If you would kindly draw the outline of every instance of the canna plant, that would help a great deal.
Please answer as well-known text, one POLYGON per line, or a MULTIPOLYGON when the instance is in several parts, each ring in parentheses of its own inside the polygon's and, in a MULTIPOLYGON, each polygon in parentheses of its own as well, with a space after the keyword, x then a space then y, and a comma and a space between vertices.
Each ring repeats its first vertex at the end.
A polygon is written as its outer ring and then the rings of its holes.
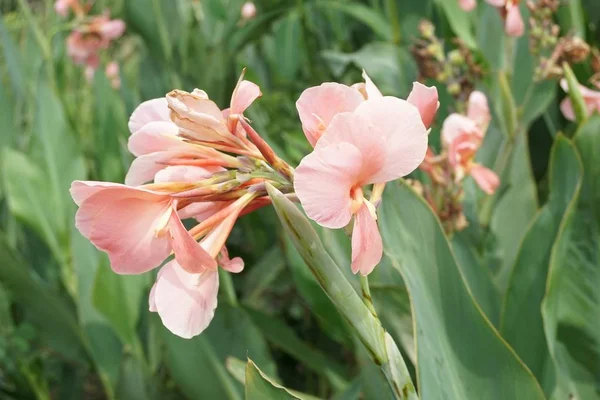
POLYGON ((593 6, 583 1, 364 1, 273 2, 160 0, 19 2, 3 5, 0 31, 3 53, 0 120, 13 132, 1 145, 0 316, 0 391, 9 398, 210 399, 599 399, 597 302, 599 232, 598 163, 600 125, 597 77, 600 73, 593 6))

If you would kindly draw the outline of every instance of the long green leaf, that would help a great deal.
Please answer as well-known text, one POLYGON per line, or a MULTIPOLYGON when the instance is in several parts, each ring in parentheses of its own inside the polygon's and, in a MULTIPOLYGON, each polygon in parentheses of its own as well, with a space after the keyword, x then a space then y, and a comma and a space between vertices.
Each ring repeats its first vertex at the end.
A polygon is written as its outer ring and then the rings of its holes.
POLYGON ((550 166, 550 194, 548 202, 539 212, 524 238, 509 280, 504 300, 501 327, 502 334, 533 372, 549 394, 553 385, 553 377, 549 368, 549 355, 544 333, 541 311, 541 304, 545 292, 551 249, 555 242, 559 227, 567 209, 572 207, 577 198, 581 183, 582 170, 581 165, 573 145, 562 136, 558 136, 553 148, 550 166))
POLYGON ((420 397, 427 399, 477 399, 481 398, 512 399, 544 399, 543 392, 532 374, 500 336, 475 302, 455 260, 440 223, 425 201, 404 184, 388 184, 380 212, 380 224, 385 250, 403 276, 412 300, 418 362, 417 372, 420 397))

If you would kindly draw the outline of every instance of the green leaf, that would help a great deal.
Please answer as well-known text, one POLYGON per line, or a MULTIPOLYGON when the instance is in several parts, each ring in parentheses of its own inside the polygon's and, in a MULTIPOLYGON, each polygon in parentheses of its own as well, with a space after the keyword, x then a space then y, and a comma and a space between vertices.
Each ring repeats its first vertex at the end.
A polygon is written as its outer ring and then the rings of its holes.
POLYGON ((573 145, 562 136, 558 136, 552 150, 550 166, 550 193, 548 201, 539 212, 525 235, 510 276, 504 302, 500 329, 503 336, 515 350, 536 376, 546 390, 547 395, 551 393, 553 376, 548 371, 549 354, 544 333, 541 311, 541 306, 546 287, 546 281, 552 246, 554 245, 564 213, 576 202, 581 183, 582 170, 580 161, 573 145))
POLYGON ((277 277, 285 268, 285 260, 280 247, 274 245, 267 253, 263 254, 257 262, 248 271, 245 276, 244 285, 242 289, 244 294, 244 303, 252 305, 258 305, 262 294, 269 289, 277 277))
POLYGON ((454 32, 468 47, 472 48, 476 47, 476 43, 474 35, 472 31, 472 26, 471 19, 468 13, 461 9, 457 1, 436 0, 438 5, 442 10, 446 16, 451 27, 454 32))
POLYGON ((38 329, 39 334, 45 343, 68 359, 78 361, 84 360, 87 353, 87 344, 77 324, 75 313, 60 297, 57 293, 51 291, 36 280, 30 273, 24 262, 17 257, 9 247, 3 234, 0 232, 0 280, 5 288, 10 292, 14 300, 18 302, 23 308, 28 321, 34 324, 38 329))
POLYGON ((312 396, 300 393, 286 388, 276 383, 258 368, 254 362, 250 359, 248 360, 245 377, 245 400, 287 400, 291 399, 304 400, 316 400, 317 398, 312 396))
POLYGON ((592 117, 576 134, 574 141, 581 156, 584 169, 583 184, 578 202, 567 209, 551 254, 546 293, 542 306, 544 329, 549 349, 556 372, 557 387, 553 394, 553 398, 599 399, 600 376, 597 369, 600 364, 600 300, 597 289, 600 282, 600 194, 600 168, 597 161, 597 156, 600 151, 600 117, 592 117))
POLYGON ((302 29, 300 21, 300 16, 295 12, 289 12, 286 16, 276 23, 274 27, 275 45, 275 61, 277 66, 276 73, 285 82, 293 80, 295 78, 301 62, 302 36, 302 29))
POLYGON ((267 340, 274 345, 303 363, 303 365, 317 373, 322 374, 328 379, 332 386, 337 391, 341 391, 348 385, 343 366, 329 359, 319 351, 311 347, 300 339, 293 330, 278 319, 253 309, 245 308, 246 311, 256 325, 261 331, 267 340))
POLYGON ((501 293, 505 293, 508 277, 514 263, 522 239, 537 211, 537 192, 531 170, 527 145, 524 135, 518 135, 509 166, 501 177, 501 186, 496 195, 498 199, 494 208, 490 225, 490 230, 493 236, 498 254, 501 260, 500 265, 495 273, 496 283, 501 293))
POLYGON ((234 400, 241 400, 243 396, 243 387, 226 371, 225 364, 227 357, 242 358, 251 357, 261 363, 271 376, 276 374, 275 365, 271 358, 266 342, 261 333, 254 325, 246 313, 241 309, 221 302, 218 307, 213 320, 205 332, 191 339, 182 339, 163 328, 163 335, 166 346, 166 360, 172 376, 175 381, 184 393, 190 398, 234 400))
POLYGON ((51 196, 51 189, 43 171, 34 164, 32 160, 20 152, 8 148, 3 151, 2 164, 3 178, 8 205, 11 213, 31 227, 46 243, 58 261, 64 261, 60 239, 57 234, 61 232, 61 222, 57 219, 57 215, 48 206, 48 200, 51 196))
POLYGON ((539 385, 531 373, 506 344, 475 302, 455 260, 440 223, 425 201, 404 184, 388 184, 380 210, 380 227, 384 242, 385 251, 402 274, 411 296, 417 347, 419 392, 423 399, 467 399, 488 398, 492 394, 503 399, 544 399, 544 395, 539 385))
POLYGON ((103 256, 100 265, 97 270, 92 291, 93 305, 110 323, 123 342, 133 346, 138 356, 141 354, 136 329, 139 318, 140 306, 149 285, 149 275, 119 275, 113 272, 109 265, 107 257, 103 256))
POLYGON ((321 1, 323 0, 317 2, 317 6, 326 10, 329 9, 341 12, 368 26, 379 38, 390 42, 393 38, 393 32, 392 28, 386 19, 379 13, 373 9, 365 5, 354 2, 330 1, 321 1))
POLYGON ((4 24, 3 18, 0 14, 0 38, 4 55, 3 59, 6 63, 6 67, 10 78, 9 80, 12 86, 13 91, 16 97, 22 99, 25 97, 26 93, 25 81, 23 76, 21 54, 16 44, 4 24))

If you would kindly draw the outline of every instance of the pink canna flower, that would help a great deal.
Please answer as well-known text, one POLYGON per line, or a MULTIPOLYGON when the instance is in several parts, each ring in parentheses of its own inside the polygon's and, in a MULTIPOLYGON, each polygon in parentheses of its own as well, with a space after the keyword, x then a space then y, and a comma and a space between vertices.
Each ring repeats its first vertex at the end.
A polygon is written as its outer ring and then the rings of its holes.
MULTIPOLYGON (((582 96, 587 107, 587 113, 600 112, 600 91, 596 91, 588 88, 582 85, 579 85, 579 89, 582 96)), ((571 121, 575 121, 576 119, 572 103, 568 96, 561 102, 560 107, 561 111, 565 118, 571 121)), ((569 88, 566 79, 562 79, 560 83, 563 90, 568 94, 569 88)))
POLYGON ((352 238, 352 272, 368 275, 382 258, 382 241, 377 227, 375 206, 364 197, 363 186, 393 180, 410 173, 423 161, 427 148, 427 132, 418 109, 406 101, 391 97, 378 97, 361 102, 353 112, 340 112, 333 116, 325 132, 321 134, 314 151, 303 159, 295 173, 294 185, 296 193, 307 215, 322 226, 335 229, 346 226, 354 216, 354 228, 352 238))
MULTIPOLYGON (((348 112, 353 112, 357 107, 368 99, 383 97, 380 91, 363 70, 364 83, 355 84, 351 87, 337 83, 324 83, 319 86, 306 89, 301 95, 296 104, 304 132, 308 140, 314 147, 337 113, 348 112)), ((437 89, 433 87, 429 88, 419 83, 415 83, 407 100, 419 109, 425 126, 429 127, 439 106, 437 89)))
POLYGON ((73 0, 57 0, 54 4, 54 8, 56 13, 62 17, 66 17, 68 14, 70 9, 73 2, 73 0))
POLYGON ((523 35, 525 31, 525 27, 519 6, 520 0, 486 0, 487 3, 498 8, 502 17, 505 21, 505 31, 508 36, 519 37, 523 35))
POLYGON ((487 98, 482 92, 478 91, 473 91, 470 96, 468 101, 467 112, 467 117, 473 121, 474 121, 478 128, 484 133, 486 132, 489 126, 491 120, 491 116, 487 98))
POLYGON ((458 0, 460 6, 463 11, 469 12, 476 8, 477 5, 476 0, 458 0))

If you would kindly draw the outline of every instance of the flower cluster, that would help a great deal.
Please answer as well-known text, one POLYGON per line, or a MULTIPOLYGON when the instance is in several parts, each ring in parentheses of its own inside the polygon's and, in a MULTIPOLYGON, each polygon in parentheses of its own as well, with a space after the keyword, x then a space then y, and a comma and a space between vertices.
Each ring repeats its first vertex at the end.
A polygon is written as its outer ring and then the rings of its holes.
POLYGON ((411 46, 411 51, 417 62, 422 79, 434 79, 445 84, 448 91, 458 102, 458 108, 462 108, 474 89, 475 83, 483 74, 482 68, 474 56, 471 49, 458 39, 453 41, 456 47, 446 53, 444 49, 444 42, 436 36, 434 26, 430 21, 424 20, 419 23, 419 35, 411 46))
POLYGON ((336 83, 327 83, 305 90, 296 103, 304 133, 315 150, 303 159, 296 170, 294 184, 295 191, 308 217, 325 227, 334 229, 347 226, 354 216, 352 239, 352 272, 368 275, 382 258, 382 242, 377 225, 376 207, 386 182, 397 179, 410 173, 417 168, 424 158, 428 141, 428 130, 439 106, 437 90, 416 83, 407 100, 384 96, 365 73, 365 83, 351 87, 336 83), (371 197, 365 198, 365 187, 373 185, 371 197))
POLYGON ((133 113, 129 122, 130 135, 128 148, 136 157, 126 176, 125 185, 105 182, 74 181, 70 193, 79 207, 76 217, 76 226, 97 248, 107 253, 113 270, 121 274, 141 274, 157 267, 173 253, 174 258, 161 268, 150 294, 150 310, 158 313, 166 327, 179 336, 189 338, 202 332, 212 319, 217 302, 218 266, 230 272, 240 272, 244 265, 240 258, 230 258, 224 245, 238 217, 268 204, 265 183, 269 182, 286 194, 292 191, 292 169, 275 155, 244 118, 243 113, 261 94, 258 85, 240 78, 232 96, 229 108, 222 110, 201 90, 197 89, 190 93, 179 90, 171 91, 167 96, 142 103, 133 113), (182 219, 194 218, 198 223, 189 230, 183 225, 182 219))
MULTIPOLYGON (((91 6, 82 5, 78 0, 57 0, 55 3, 55 11, 60 15, 64 17, 68 16, 70 11, 74 13, 76 26, 69 35, 66 40, 68 54, 75 64, 86 66, 85 75, 88 80, 92 79, 95 71, 100 65, 101 57, 101 52, 109 48, 112 42, 122 36, 125 30, 125 23, 119 19, 111 19, 108 11, 101 15, 88 15, 91 6)), ((106 67, 106 74, 109 78, 113 87, 118 88, 120 85, 118 66, 114 61, 108 63, 106 67)))
POLYGON ((442 154, 436 155, 432 149, 428 149, 426 157, 420 168, 429 176, 431 184, 423 188, 424 195, 441 220, 448 232, 458 231, 466 227, 466 220, 463 213, 461 204, 463 196, 463 192, 461 183, 466 176, 471 176, 482 190, 488 194, 493 194, 499 185, 499 178, 493 171, 475 162, 475 156, 481 145, 491 119, 486 96, 478 91, 474 91, 469 97, 467 113, 463 115, 456 113, 450 115, 444 122, 442 128, 442 154))

